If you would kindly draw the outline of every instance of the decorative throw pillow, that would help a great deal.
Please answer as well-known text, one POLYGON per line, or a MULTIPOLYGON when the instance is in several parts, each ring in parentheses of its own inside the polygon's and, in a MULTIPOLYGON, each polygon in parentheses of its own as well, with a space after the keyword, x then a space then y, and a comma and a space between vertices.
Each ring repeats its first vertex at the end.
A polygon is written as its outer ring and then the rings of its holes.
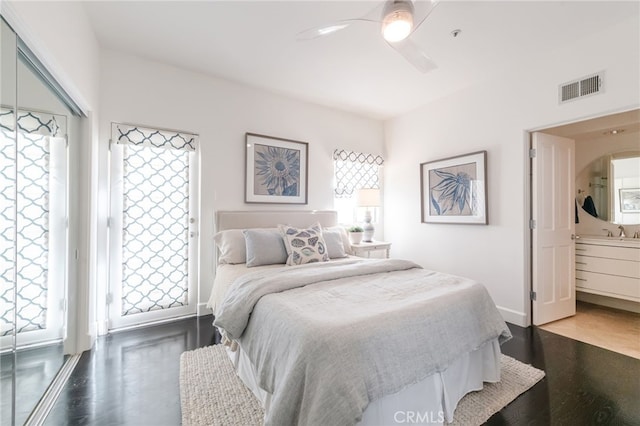
POLYGON ((269 228, 267 229, 248 229, 243 231, 246 244, 246 266, 251 267, 263 265, 278 264, 285 264, 288 256, 285 246, 283 237, 280 231, 275 228, 269 228))
POLYGON ((284 238, 286 250, 288 254, 287 265, 296 265, 329 260, 325 241, 322 235, 322 229, 319 223, 318 223, 306 229, 301 229, 285 225, 278 225, 284 238))
POLYGON ((219 251, 218 264, 240 264, 246 262, 246 245, 244 236, 241 229, 232 229, 221 231, 215 234, 214 240, 219 251))
POLYGON ((324 228, 322 232, 323 237, 325 240, 328 254, 330 259, 334 259, 347 257, 340 229, 328 229, 324 228))
MULTIPOLYGON (((323 228, 323 234, 327 231, 335 231, 339 233, 341 237, 345 255, 352 255, 354 254, 352 250, 351 245, 348 234, 345 228, 341 226, 335 226, 331 227, 327 227, 323 228)), ((338 257, 332 255, 332 250, 325 236, 325 241, 327 241, 328 247, 328 253, 330 258, 338 257)))

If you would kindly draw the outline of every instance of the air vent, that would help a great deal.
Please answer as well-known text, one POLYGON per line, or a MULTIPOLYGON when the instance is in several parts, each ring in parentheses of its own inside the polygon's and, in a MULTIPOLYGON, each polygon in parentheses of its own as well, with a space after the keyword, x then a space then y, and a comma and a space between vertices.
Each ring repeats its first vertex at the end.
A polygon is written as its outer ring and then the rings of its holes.
POLYGON ((580 98, 597 94, 603 92, 604 73, 601 72, 596 74, 584 77, 580 79, 565 83, 559 86, 559 102, 560 104, 580 98))

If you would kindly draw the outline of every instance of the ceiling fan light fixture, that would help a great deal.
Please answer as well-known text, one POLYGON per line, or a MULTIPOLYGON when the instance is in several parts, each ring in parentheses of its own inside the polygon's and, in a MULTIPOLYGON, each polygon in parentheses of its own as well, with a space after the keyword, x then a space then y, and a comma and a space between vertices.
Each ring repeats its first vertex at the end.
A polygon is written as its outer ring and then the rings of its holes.
POLYGON ((410 1, 402 0, 390 1, 383 15, 382 28, 382 34, 385 40, 389 42, 397 42, 403 40, 409 36, 413 28, 413 6, 410 1))

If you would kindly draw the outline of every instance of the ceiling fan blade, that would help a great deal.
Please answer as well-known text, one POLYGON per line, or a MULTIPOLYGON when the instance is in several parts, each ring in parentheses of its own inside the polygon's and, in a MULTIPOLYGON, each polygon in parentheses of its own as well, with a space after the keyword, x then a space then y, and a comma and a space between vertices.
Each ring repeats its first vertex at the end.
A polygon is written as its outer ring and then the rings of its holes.
POLYGON ((334 23, 312 28, 302 31, 296 34, 296 39, 299 41, 303 41, 310 40, 339 31, 349 26, 352 23, 347 20, 345 21, 338 21, 334 23))
POLYGON ((386 2, 382 2, 379 4, 364 15, 358 18, 354 18, 335 21, 335 22, 311 28, 300 32, 295 36, 298 41, 303 41, 310 40, 340 31, 357 22, 369 22, 380 23, 383 8, 386 2))
POLYGON ((422 24, 433 11, 439 3, 439 0, 415 0, 414 3, 414 25, 412 30, 412 34, 422 24))
POLYGON ((409 37, 399 42, 387 42, 392 48, 399 52, 402 56, 422 73, 426 73, 437 68, 437 66, 434 61, 421 50, 409 37))
POLYGON ((296 36, 297 41, 303 41, 310 40, 337 32, 342 30, 346 28, 355 22, 377 22, 372 20, 364 18, 356 18, 352 19, 347 19, 338 21, 328 24, 308 29, 300 32, 296 36))

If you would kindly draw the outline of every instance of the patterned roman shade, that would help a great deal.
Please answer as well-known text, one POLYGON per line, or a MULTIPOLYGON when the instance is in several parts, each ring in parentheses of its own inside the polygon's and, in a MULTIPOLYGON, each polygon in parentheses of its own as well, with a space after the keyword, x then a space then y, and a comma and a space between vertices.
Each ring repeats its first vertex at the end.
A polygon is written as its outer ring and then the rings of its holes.
POLYGON ((132 145, 188 151, 195 151, 196 145, 197 135, 183 132, 153 129, 140 126, 117 123, 112 123, 112 142, 119 144, 128 144, 132 145))
POLYGON ((112 123, 112 141, 123 147, 122 214, 122 280, 121 284, 122 316, 188 305, 189 242, 189 202, 190 156, 196 149, 197 135, 183 132, 155 129, 132 125, 112 123))
POLYGON ((350 198, 361 188, 371 188, 380 189, 380 183, 379 168, 383 165, 384 161, 382 156, 343 150, 335 150, 333 155, 334 163, 335 182, 334 195, 335 198, 350 198))

